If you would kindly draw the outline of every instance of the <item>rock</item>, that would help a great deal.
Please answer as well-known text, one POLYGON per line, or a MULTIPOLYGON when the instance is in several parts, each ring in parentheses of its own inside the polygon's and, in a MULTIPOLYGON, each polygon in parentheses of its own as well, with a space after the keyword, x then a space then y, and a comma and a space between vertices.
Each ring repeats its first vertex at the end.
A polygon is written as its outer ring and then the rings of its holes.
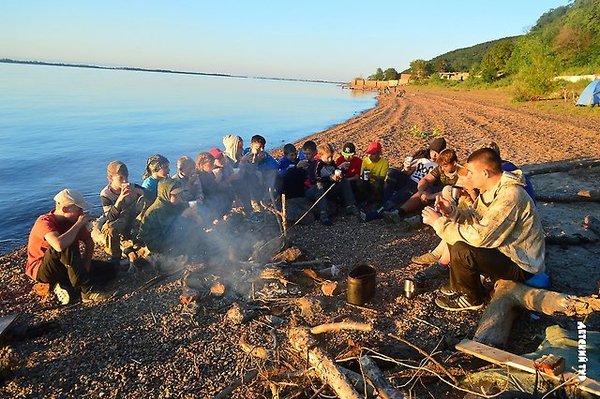
POLYGON ((214 284, 213 284, 210 289, 210 294, 217 297, 223 296, 225 292, 225 287, 222 283, 218 282, 214 284))

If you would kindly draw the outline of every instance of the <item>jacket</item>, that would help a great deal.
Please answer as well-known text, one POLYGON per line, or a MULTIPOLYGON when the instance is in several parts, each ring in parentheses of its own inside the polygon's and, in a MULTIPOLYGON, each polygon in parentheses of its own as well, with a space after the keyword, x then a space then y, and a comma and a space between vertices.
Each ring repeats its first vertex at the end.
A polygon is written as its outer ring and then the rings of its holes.
POLYGON ((486 248, 496 248, 524 270, 533 274, 545 272, 545 239, 540 217, 531 198, 524 189, 525 183, 521 170, 512 171, 503 173, 497 185, 479 195, 472 207, 462 210, 456 209, 447 217, 442 216, 435 221, 432 226, 440 237, 451 245, 461 241, 475 247, 486 248))

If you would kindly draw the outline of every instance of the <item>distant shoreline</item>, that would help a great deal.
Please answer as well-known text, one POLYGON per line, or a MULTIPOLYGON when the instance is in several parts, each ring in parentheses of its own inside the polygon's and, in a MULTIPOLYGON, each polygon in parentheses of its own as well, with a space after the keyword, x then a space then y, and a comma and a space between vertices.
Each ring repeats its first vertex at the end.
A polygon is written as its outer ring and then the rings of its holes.
POLYGON ((158 69, 120 66, 114 67, 99 65, 68 63, 55 62, 33 61, 16 60, 4 58, 5 59, 0 59, 0 63, 11 64, 36 65, 41 66, 56 66, 61 67, 84 68, 92 69, 115 70, 142 72, 164 73, 173 74, 208 76, 232 78, 257 79, 264 80, 289 81, 300 82, 325 83, 330 84, 344 84, 348 82, 307 79, 282 78, 276 77, 251 76, 243 75, 237 75, 191 71, 185 71, 166 69, 158 69))

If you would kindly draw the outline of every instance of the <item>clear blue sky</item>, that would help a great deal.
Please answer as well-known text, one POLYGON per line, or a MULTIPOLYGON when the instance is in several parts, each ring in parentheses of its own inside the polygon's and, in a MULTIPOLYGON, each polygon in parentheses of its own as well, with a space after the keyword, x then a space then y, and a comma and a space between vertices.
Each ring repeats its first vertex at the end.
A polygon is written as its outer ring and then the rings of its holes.
POLYGON ((106 0, 53 1, 1 0, 0 5, 0 58, 6 58, 175 69, 234 74, 347 81, 359 75, 368 76, 378 67, 404 70, 414 58, 429 59, 448 51, 507 36, 521 34, 534 24, 540 15, 552 8, 567 4, 568 0, 547 0, 387 1, 370 2, 314 0, 298 1, 237 1, 223 0, 211 1, 122 1, 106 0))

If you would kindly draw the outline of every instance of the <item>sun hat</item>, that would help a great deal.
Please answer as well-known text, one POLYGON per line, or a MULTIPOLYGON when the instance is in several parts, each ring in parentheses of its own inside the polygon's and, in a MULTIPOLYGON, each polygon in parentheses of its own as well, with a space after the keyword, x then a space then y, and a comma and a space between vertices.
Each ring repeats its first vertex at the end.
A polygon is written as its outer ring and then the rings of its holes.
POLYGON ((65 189, 57 193, 53 198, 57 205, 66 206, 75 205, 80 208, 86 210, 91 208, 91 206, 84 198, 82 194, 75 190, 71 189, 65 189))
POLYGON ((382 152, 382 147, 380 143, 376 142, 371 142, 365 152, 366 154, 371 155, 378 154, 382 152))

